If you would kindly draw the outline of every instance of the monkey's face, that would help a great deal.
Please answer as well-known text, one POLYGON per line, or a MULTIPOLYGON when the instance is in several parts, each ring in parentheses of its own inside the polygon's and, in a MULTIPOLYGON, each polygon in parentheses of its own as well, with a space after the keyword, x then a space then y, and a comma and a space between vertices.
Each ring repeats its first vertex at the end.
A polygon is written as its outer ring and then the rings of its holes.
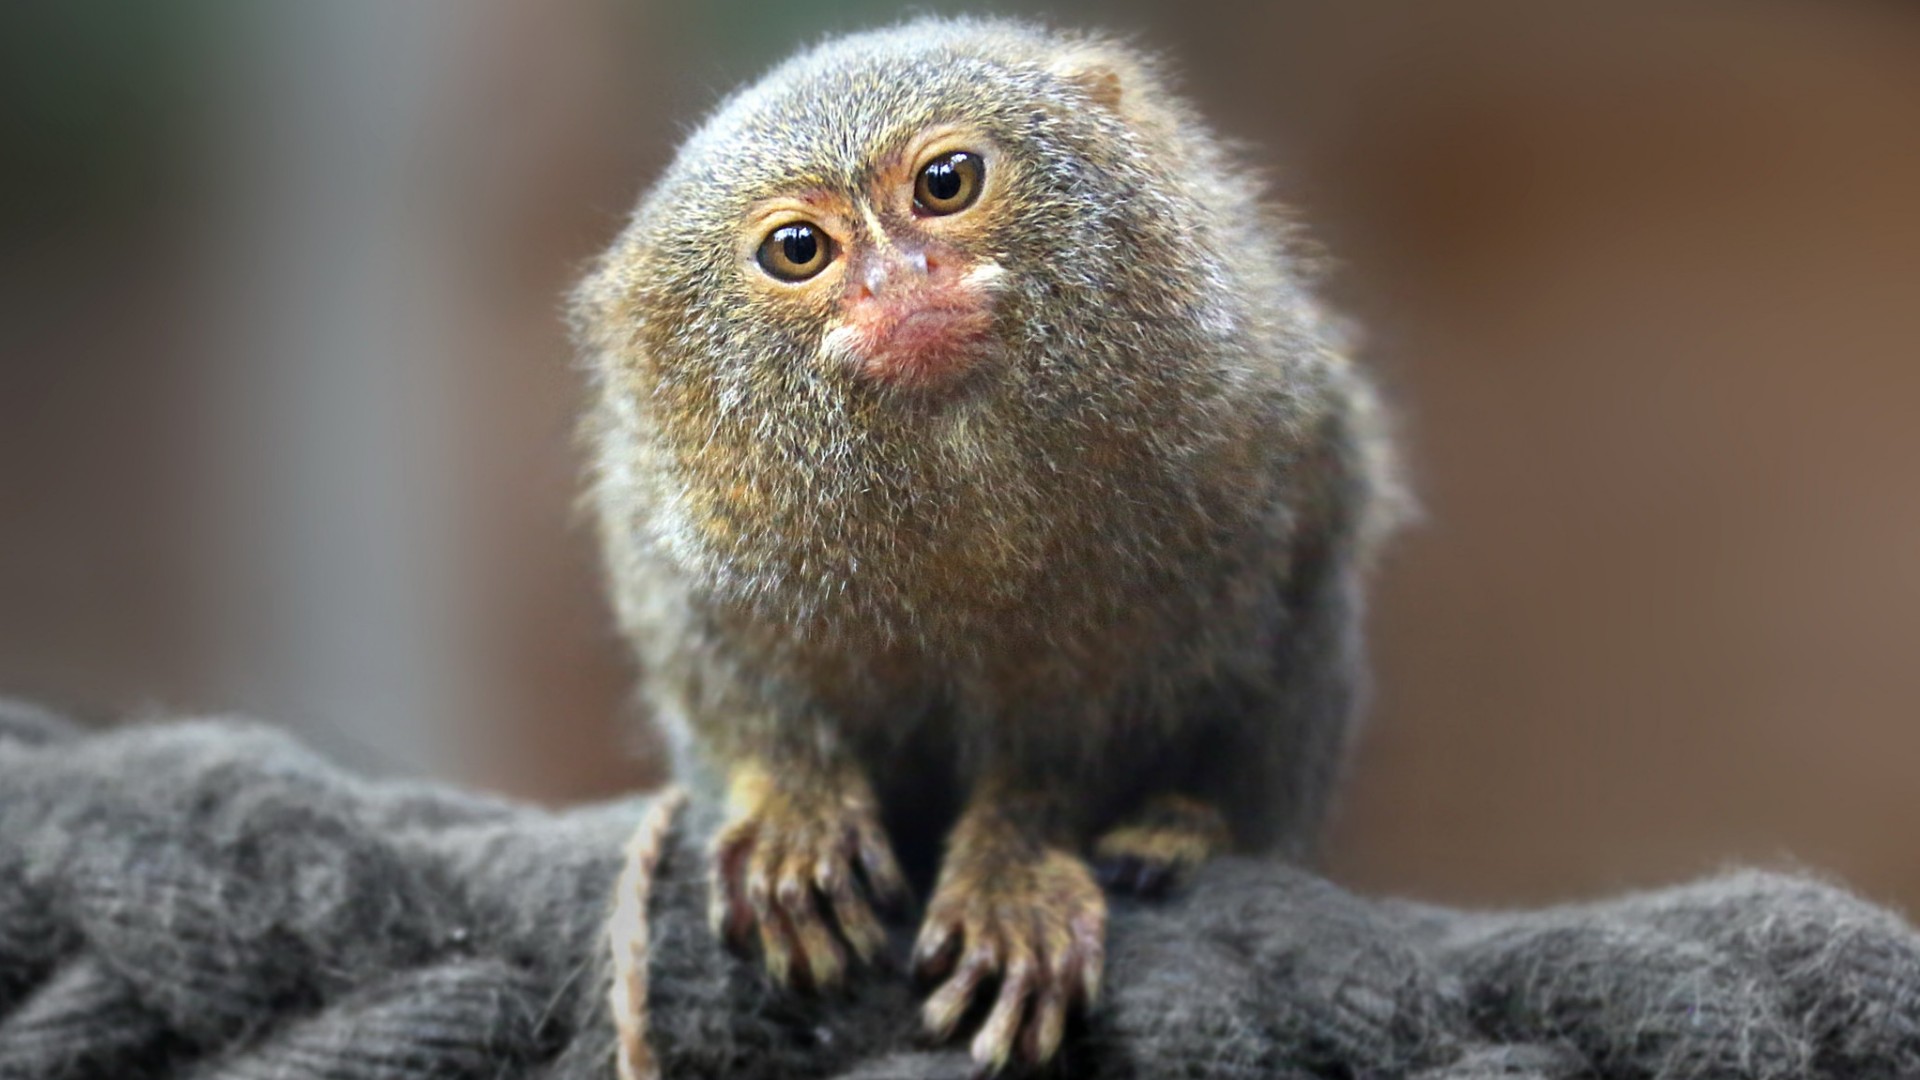
POLYGON ((827 187, 804 187, 757 202, 744 217, 737 241, 740 270, 763 304, 790 309, 780 321, 820 326, 814 362, 831 375, 845 375, 879 388, 923 395, 956 388, 991 357, 996 295, 1006 275, 992 251, 1006 184, 999 147, 983 131, 959 125, 940 125, 921 132, 902 148, 878 153, 858 194, 827 187))
POLYGON ((1221 271, 1212 258, 1214 221, 1174 129, 1187 120, 1125 52, 1003 24, 934 23, 843 39, 792 60, 732 99, 692 138, 644 205, 630 236, 631 280, 647 320, 643 361, 668 379, 706 379, 719 387, 723 404, 752 408, 765 423, 787 409, 813 416, 829 393, 855 408, 910 410, 977 397, 1061 406, 1072 400, 1111 399, 1115 387, 1204 357, 1196 334, 1228 340, 1221 271))
POLYGON ((1142 521, 1155 488, 1176 506, 1222 427, 1210 413, 1227 396, 1259 288, 1244 272, 1261 240, 1255 205, 1204 130, 1124 49, 1007 24, 940 22, 857 36, 800 55, 728 101, 685 145, 583 295, 585 324, 618 440, 603 439, 603 472, 646 478, 655 540, 741 589, 807 578, 817 593, 908 595, 944 580, 963 590, 1026 580, 1071 531, 1112 516, 1102 535, 1154 539, 1142 521))

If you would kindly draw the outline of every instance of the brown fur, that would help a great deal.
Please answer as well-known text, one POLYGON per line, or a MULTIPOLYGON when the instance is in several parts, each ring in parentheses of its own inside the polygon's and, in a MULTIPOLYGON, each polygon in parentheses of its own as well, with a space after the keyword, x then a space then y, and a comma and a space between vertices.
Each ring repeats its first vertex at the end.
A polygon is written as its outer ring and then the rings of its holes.
MULTIPOLYGON (((1155 796, 1184 795, 1217 807, 1235 846, 1309 852, 1357 708, 1359 577, 1395 503, 1370 392, 1336 347, 1258 182, 1234 162, 1143 56, 1106 41, 1002 23, 929 21, 830 43, 796 58, 730 100, 693 136, 577 296, 577 332, 595 379, 593 493, 619 617, 641 660, 648 703, 689 745, 688 768, 714 767, 734 784, 735 843, 715 884, 715 919, 744 941, 756 925, 777 977, 820 985, 842 977, 846 881, 886 884, 893 855, 868 850, 869 821, 885 820, 912 869, 961 807, 932 909, 976 911, 990 881, 1034 883, 1032 938, 1000 929, 992 971, 1105 913, 1081 853, 1155 796), (993 326, 974 377, 949 395, 901 394, 833 362, 834 305, 806 291, 771 287, 744 259, 768 206, 800 199, 867 243, 875 191, 890 190, 931 132, 988 147, 990 192, 940 236, 967 261, 992 265, 993 326)), ((997 1065, 1019 1037, 1028 1057, 1052 1052, 1051 1013, 1034 1006, 1023 1037, 1018 1004, 989 1022, 975 1053, 997 1065)), ((1033 1001, 1060 1001, 1071 972, 1044 958, 1033 1001)))

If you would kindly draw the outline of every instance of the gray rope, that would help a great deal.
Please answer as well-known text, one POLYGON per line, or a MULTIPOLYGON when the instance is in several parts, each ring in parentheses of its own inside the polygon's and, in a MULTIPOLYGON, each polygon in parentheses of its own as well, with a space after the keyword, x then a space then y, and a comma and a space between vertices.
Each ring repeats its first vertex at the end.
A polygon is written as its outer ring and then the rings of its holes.
MULTIPOLYGON (((607 922, 628 836, 649 806, 643 798, 557 814, 433 787, 367 780, 337 771, 283 737, 240 722, 196 722, 83 736, 43 713, 0 704, 0 1079, 246 1078, 250 1080, 584 1080, 615 1075, 607 922)), ((1067 1074, 1097 1077, 1482 1079, 1802 1077, 1903 1080, 1920 1077, 1920 936, 1896 917, 1820 882, 1759 872, 1595 904, 1491 916, 1362 899, 1284 865, 1231 858, 1208 868, 1186 894, 1162 905, 1115 905, 1107 993, 1098 1012, 1069 1038, 1067 1074)), ((924 1047, 914 1035, 915 991, 896 973, 869 974, 845 996, 822 1001, 769 994, 752 965, 724 955, 705 931, 704 845, 713 811, 696 803, 666 832, 650 882, 645 1032, 664 1077, 959 1078, 971 1070, 963 1052, 924 1047)))

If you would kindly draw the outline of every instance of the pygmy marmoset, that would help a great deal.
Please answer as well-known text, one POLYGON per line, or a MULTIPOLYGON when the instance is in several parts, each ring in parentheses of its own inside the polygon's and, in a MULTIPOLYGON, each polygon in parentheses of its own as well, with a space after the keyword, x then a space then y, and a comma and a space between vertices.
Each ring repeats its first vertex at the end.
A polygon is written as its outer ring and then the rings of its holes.
POLYGON ((932 20, 837 40, 802 53, 726 101, 686 143, 575 297, 576 333, 592 373, 592 492, 620 624, 637 649, 648 705, 691 749, 688 768, 725 788, 729 817, 713 852, 715 925, 737 947, 757 946, 778 983, 828 987, 887 948, 876 912, 905 897, 918 863, 932 882, 913 965, 936 986, 923 1011, 929 1030, 948 1036, 982 997, 973 1054, 986 1067, 1050 1058, 1072 1013, 1098 992, 1107 906, 1100 885, 1150 893, 1220 849, 1309 853, 1348 741, 1360 672, 1360 578, 1396 501, 1370 390, 1335 346, 1283 217, 1145 57, 1105 39, 1000 22, 932 20))

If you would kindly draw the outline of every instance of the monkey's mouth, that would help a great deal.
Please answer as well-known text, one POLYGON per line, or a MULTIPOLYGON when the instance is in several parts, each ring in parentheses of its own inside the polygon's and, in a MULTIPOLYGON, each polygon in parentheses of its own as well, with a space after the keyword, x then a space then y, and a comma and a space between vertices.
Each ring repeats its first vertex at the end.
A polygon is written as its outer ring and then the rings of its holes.
POLYGON ((904 305, 885 312, 878 318, 841 327, 848 334, 844 343, 855 372, 864 379, 886 387, 903 390, 933 390, 953 387, 975 368, 985 351, 982 347, 992 328, 992 315, 986 304, 945 302, 904 305))

